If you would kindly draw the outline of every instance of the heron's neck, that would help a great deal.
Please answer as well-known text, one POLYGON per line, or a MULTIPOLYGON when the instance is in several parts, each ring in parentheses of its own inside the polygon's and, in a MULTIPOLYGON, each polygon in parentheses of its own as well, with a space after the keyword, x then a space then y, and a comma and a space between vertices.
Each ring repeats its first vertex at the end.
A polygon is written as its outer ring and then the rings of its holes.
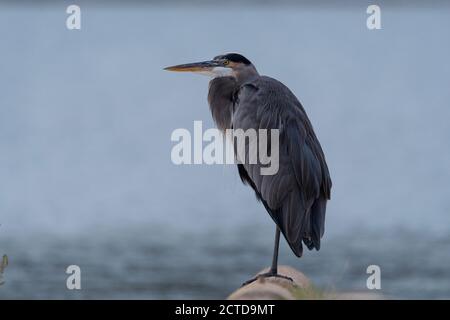
POLYGON ((255 67, 252 65, 250 65, 246 67, 235 72, 235 77, 237 81, 237 84, 240 85, 251 80, 256 77, 259 77, 259 74, 255 67))

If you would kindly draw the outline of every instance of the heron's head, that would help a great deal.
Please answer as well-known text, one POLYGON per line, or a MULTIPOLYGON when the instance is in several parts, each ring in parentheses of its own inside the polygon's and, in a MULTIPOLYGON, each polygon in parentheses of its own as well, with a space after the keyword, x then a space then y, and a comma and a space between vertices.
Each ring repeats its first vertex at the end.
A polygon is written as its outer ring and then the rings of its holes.
POLYGON ((179 72, 191 72, 206 75, 215 78, 215 77, 232 76, 236 78, 249 74, 258 74, 252 63, 248 59, 241 55, 236 53, 228 53, 228 54, 216 56, 214 59, 206 61, 184 64, 164 68, 164 70, 179 72))

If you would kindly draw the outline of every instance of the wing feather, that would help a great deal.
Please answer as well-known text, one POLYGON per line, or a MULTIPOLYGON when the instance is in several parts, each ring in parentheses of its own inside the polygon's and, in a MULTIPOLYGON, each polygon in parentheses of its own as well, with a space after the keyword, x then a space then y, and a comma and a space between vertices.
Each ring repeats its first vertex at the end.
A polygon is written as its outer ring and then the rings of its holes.
POLYGON ((325 218, 326 202, 330 196, 331 182, 324 154, 310 122, 301 104, 288 88, 276 80, 266 77, 259 77, 251 82, 243 85, 239 91, 233 119, 233 129, 280 129, 279 171, 274 175, 261 175, 261 165, 245 163, 238 165, 239 174, 244 183, 249 184, 255 191, 257 198, 261 200, 272 218, 279 227, 294 253, 298 256, 303 255, 302 241, 310 248, 320 249, 320 239, 323 235, 325 218))

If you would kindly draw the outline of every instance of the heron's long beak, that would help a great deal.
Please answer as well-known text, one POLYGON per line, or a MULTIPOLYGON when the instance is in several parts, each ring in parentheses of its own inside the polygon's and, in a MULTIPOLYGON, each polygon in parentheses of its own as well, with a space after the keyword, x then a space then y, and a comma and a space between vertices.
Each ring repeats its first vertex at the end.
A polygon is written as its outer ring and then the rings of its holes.
POLYGON ((170 71, 181 72, 205 72, 212 71, 213 68, 218 67, 220 66, 218 62, 213 60, 209 60, 211 61, 206 61, 193 63, 183 64, 172 66, 164 68, 164 70, 170 71))

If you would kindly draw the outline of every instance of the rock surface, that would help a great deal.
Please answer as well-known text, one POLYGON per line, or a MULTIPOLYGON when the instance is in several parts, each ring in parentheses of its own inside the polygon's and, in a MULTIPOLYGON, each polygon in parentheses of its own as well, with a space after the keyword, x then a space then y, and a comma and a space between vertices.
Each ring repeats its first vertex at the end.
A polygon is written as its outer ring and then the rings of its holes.
MULTIPOLYGON (((343 292, 323 291, 313 287, 309 279, 301 272, 289 266, 279 266, 278 270, 279 274, 290 277, 293 281, 281 278, 273 277, 266 278, 262 277, 251 283, 238 289, 227 298, 229 300, 289 300, 312 299, 324 299, 347 300, 373 300, 386 299, 382 295, 371 292, 364 291, 358 292, 343 292)), ((257 273, 260 274, 268 272, 269 267, 257 273)))
MULTIPOLYGON (((302 273, 289 266, 278 266, 278 273, 282 275, 287 276, 293 279, 293 282, 286 279, 274 277, 264 278, 260 278, 249 284, 240 288, 231 294, 228 298, 230 300, 264 300, 268 299, 281 300, 292 300, 296 299, 294 292, 298 289, 308 289, 311 285, 309 279, 302 273)), ((269 267, 257 273, 261 274, 269 271, 269 267)))

